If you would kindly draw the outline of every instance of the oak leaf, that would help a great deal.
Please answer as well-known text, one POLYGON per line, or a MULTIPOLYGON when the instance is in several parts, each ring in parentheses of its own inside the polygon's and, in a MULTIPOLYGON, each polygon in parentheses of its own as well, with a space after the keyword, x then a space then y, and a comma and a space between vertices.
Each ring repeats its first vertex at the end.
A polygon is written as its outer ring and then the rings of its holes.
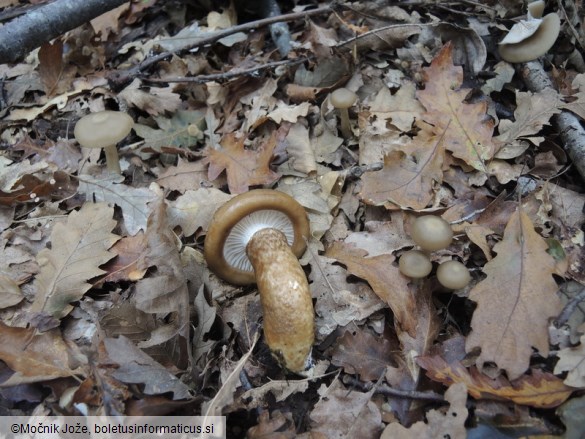
POLYGON ((22 328, 10 327, 0 321, 0 359, 15 373, 11 374, 4 374, 0 386, 5 387, 21 384, 49 380, 62 377, 70 377, 81 371, 72 370, 76 368, 70 360, 70 349, 63 339, 59 330, 55 329, 40 334, 33 328, 22 328))
POLYGON ((72 309, 70 303, 79 299, 93 286, 86 281, 106 273, 98 267, 105 263, 116 255, 108 249, 120 238, 110 231, 116 226, 116 222, 113 218, 114 209, 102 203, 85 203, 80 210, 71 212, 66 223, 56 223, 50 236, 51 248, 44 249, 39 252, 36 259, 41 269, 34 283, 34 289, 37 295, 29 311, 39 316, 49 316, 55 319, 60 319, 69 313, 72 309))
POLYGON ((562 349, 558 352, 559 360, 555 366, 554 373, 558 374, 564 371, 568 371, 568 374, 564 381, 566 385, 578 388, 585 388, 585 335, 583 335, 580 340, 580 345, 576 347, 570 347, 562 349))
POLYGON ((429 439, 438 438, 465 439, 467 436, 465 425, 464 425, 468 415, 468 411, 466 407, 467 394, 465 385, 461 383, 457 383, 450 386, 445 393, 445 398, 451 405, 445 414, 440 410, 431 410, 426 414, 427 422, 419 421, 407 428, 396 422, 389 424, 385 429, 379 439, 391 439, 395 438, 406 439, 429 439))
POLYGON ((467 103, 466 99, 471 89, 461 88, 463 81, 463 67, 453 65, 452 48, 451 44, 446 44, 434 59, 429 67, 422 70, 426 89, 417 92, 417 97, 426 109, 423 119, 434 127, 435 133, 442 136, 447 149, 456 157, 461 159, 474 168, 481 171, 486 171, 486 162, 494 156, 494 147, 492 140, 494 122, 487 114, 487 102, 467 103))
POLYGON ((485 362, 494 362, 500 368, 506 371, 510 379, 516 379, 528 369, 533 346, 545 357, 548 353, 548 319, 558 315, 561 307, 560 300, 556 294, 558 288, 552 276, 555 269, 555 261, 547 252, 548 246, 544 240, 534 229, 529 217, 522 210, 517 210, 508 221, 502 241, 493 246, 497 256, 486 264, 483 270, 487 277, 471 290, 469 298, 478 303, 471 322, 472 331, 467 339, 466 348, 468 352, 477 347, 481 347, 481 353, 476 362, 481 370, 485 362))
POLYGON ((442 167, 444 159, 445 142, 443 137, 430 136, 425 131, 421 131, 412 141, 385 155, 384 160, 384 168, 380 171, 367 173, 362 177, 363 187, 359 195, 366 203, 378 206, 383 205, 388 208, 394 206, 419 210, 424 208, 433 200, 435 184, 442 182, 442 167))
POLYGON ((238 138, 235 133, 229 133, 221 140, 221 149, 207 149, 207 159, 209 164, 208 173, 209 180, 214 180, 225 170, 227 174, 228 185, 231 193, 236 194, 246 192, 249 186, 267 184, 273 183, 278 178, 278 174, 271 170, 269 166, 273 151, 276 144, 276 138, 274 134, 262 145, 255 150, 247 149, 244 144, 246 137, 238 138))
POLYGON ((468 369, 459 362, 448 363, 440 356, 417 357, 417 363, 426 370, 426 374, 430 379, 448 385, 455 383, 463 383, 467 386, 467 390, 470 395, 477 399, 485 398, 510 400, 518 404, 541 408, 551 408, 562 404, 571 394, 574 390, 564 384, 562 380, 549 373, 543 372, 537 369, 533 369, 530 375, 525 375, 511 382, 501 375, 493 379, 482 373, 474 366, 468 369))

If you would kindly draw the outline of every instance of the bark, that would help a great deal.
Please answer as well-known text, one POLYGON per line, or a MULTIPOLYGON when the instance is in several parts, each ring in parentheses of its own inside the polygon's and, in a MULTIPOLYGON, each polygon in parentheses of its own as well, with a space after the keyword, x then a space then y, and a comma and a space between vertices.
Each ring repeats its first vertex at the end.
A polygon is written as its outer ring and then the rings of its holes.
POLYGON ((33 10, 11 21, 0 28, 0 63, 13 63, 21 60, 32 50, 68 31, 77 27, 108 11, 128 2, 128 0, 56 0, 49 4, 33 10))

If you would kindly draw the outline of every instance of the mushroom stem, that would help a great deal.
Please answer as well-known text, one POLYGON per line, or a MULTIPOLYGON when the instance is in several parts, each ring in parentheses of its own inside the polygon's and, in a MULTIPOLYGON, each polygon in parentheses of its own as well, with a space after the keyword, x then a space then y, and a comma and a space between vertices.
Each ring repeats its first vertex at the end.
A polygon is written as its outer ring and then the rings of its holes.
POLYGON ((104 148, 106 159, 107 168, 110 172, 114 173, 121 174, 121 170, 119 161, 119 157, 115 143, 114 145, 110 145, 105 147, 104 148))
POLYGON ((305 274, 287 242, 285 235, 276 229, 266 228, 255 233, 247 244, 246 251, 254 270, 263 309, 264 321, 264 332, 267 344, 282 365, 292 372, 303 374, 311 365, 311 350, 314 340, 314 315, 312 299, 305 274))
POLYGON ((350 124, 349 113, 347 108, 341 108, 339 109, 340 115, 340 129, 343 137, 346 139, 350 138, 352 136, 352 132, 350 124))

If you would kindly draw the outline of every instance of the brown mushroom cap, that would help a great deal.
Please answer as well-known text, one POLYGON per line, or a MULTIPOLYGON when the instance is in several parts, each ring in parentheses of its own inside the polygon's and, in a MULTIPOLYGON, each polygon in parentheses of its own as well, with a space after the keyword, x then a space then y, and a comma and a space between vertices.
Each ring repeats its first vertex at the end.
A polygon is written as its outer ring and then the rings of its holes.
POLYGON ((412 225, 411 232, 411 236, 415 243, 420 246, 423 250, 430 251, 440 250, 449 246, 453 237, 453 232, 449 223, 439 216, 431 215, 427 215, 416 218, 412 225))
POLYGON ((447 261, 440 264, 437 270, 437 278, 440 284, 447 288, 455 290, 463 288, 468 285, 471 280, 471 276, 466 266, 460 262, 455 260, 447 261))
POLYGON ((350 107, 355 103, 357 99, 357 95, 349 89, 345 88, 339 88, 331 93, 330 97, 330 101, 332 105, 336 108, 342 109, 346 109, 350 107))
POLYGON ((282 192, 266 189, 257 189, 236 196, 219 208, 214 215, 207 233, 204 246, 204 254, 209 268, 219 277, 233 284, 240 285, 252 284, 256 282, 253 269, 246 253, 246 245, 255 232, 265 228, 271 228, 281 230, 285 235, 293 253, 298 257, 302 256, 306 248, 306 242, 310 234, 309 222, 304 208, 292 197, 282 192))
POLYGON ((560 17, 555 13, 551 13, 542 18, 542 22, 534 34, 527 38, 519 42, 511 44, 500 44, 499 49, 499 53, 503 60, 512 63, 519 63, 533 60, 543 55, 552 47, 560 32, 560 17))
POLYGON ((114 145, 126 137, 130 132, 134 124, 133 119, 126 113, 115 111, 102 111, 89 114, 81 118, 76 124, 74 130, 74 136, 81 146, 87 148, 102 148, 114 145))
POLYGON ((428 256, 422 252, 415 250, 411 250, 404 253, 399 260, 399 271, 406 276, 413 278, 422 278, 427 276, 432 271, 432 264, 428 256))

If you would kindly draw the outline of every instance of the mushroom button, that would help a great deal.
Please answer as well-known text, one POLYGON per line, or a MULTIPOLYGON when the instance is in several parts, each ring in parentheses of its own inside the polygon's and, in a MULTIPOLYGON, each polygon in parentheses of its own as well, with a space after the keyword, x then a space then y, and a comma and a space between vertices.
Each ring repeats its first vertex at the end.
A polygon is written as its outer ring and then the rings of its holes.
POLYGON ((439 216, 430 215, 426 215, 416 218, 412 225, 411 232, 411 236, 414 242, 426 251, 436 251, 448 247, 453 239, 453 232, 449 223, 439 216))
POLYGON ((76 124, 74 130, 74 136, 81 146, 87 148, 104 148, 108 170, 114 173, 121 173, 118 153, 116 148, 116 144, 127 136, 133 127, 133 121, 131 117, 125 113, 116 111, 102 111, 83 116, 76 124))
POLYGON ((239 285, 257 283, 264 315, 264 333, 267 344, 277 359, 290 371, 304 375, 311 365, 311 351, 314 340, 314 314, 312 300, 307 280, 298 259, 304 253, 310 232, 308 219, 304 208, 289 195, 274 190, 258 189, 236 196, 218 209, 213 218, 205 239, 204 252, 209 268, 217 275, 228 282, 239 285))
POLYGON ((352 136, 352 132, 350 124, 348 108, 349 108, 354 104, 357 99, 357 95, 353 92, 346 88, 339 88, 332 92, 330 96, 330 103, 337 109, 339 109, 340 117, 340 129, 343 137, 347 139, 352 136))
POLYGON ((411 250, 404 253, 399 260, 399 271, 406 276, 413 278, 422 278, 427 276, 432 271, 432 264, 428 256, 423 252, 415 250, 411 250))
POLYGON ((471 276, 466 266, 460 262, 455 260, 442 262, 437 270, 437 278, 440 284, 447 288, 455 290, 463 288, 467 286, 471 280, 471 276))

